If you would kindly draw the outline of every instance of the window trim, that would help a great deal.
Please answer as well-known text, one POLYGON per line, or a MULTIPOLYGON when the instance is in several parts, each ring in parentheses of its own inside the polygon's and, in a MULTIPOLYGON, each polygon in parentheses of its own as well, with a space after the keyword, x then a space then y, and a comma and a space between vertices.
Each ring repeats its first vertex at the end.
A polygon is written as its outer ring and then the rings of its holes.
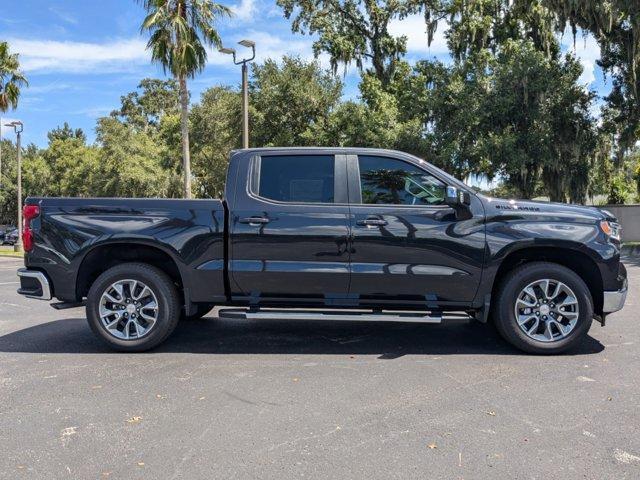
POLYGON ((347 164, 346 155, 331 153, 275 153, 256 155, 251 158, 248 171, 246 186, 246 190, 248 197, 268 204, 287 206, 333 206, 348 205, 347 168, 347 164), (290 202, 273 199, 261 196, 257 191, 259 186, 261 161, 263 157, 288 157, 307 157, 311 156, 332 157, 333 161, 334 189, 334 202, 290 202))
POLYGON ((445 209, 452 209, 449 205, 444 204, 438 205, 432 205, 422 204, 418 205, 396 204, 385 204, 379 203, 373 204, 363 203, 362 198, 361 181, 359 163, 359 157, 376 157, 386 159, 395 160, 412 166, 430 175, 443 183, 447 187, 449 183, 430 170, 422 165, 406 160, 406 159, 388 155, 372 154, 366 154, 348 155, 349 202, 351 206, 360 207, 371 207, 398 208, 425 209, 432 209, 436 210, 445 209), (352 196, 356 201, 351 201, 352 196))

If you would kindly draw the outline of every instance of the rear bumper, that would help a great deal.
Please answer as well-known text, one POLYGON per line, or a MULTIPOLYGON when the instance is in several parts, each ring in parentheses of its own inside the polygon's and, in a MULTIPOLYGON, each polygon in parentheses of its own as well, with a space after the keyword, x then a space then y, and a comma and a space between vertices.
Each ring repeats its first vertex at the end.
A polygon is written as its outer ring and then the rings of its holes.
POLYGON ((620 290, 614 291, 603 291, 603 314, 613 313, 622 309, 625 303, 628 289, 627 279, 625 278, 623 286, 620 290))
POLYGON ((45 300, 51 300, 52 298, 50 283, 46 275, 42 272, 25 268, 20 268, 17 273, 20 280, 20 287, 16 292, 29 298, 45 300))

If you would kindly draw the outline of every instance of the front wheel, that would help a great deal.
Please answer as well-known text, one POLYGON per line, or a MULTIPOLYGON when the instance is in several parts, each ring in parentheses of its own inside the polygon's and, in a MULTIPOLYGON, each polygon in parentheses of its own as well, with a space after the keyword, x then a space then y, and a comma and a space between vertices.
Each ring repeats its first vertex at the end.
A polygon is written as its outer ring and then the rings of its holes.
POLYGON ((111 268, 103 273, 95 280, 88 293, 86 310, 89 324, 94 333, 111 347, 119 351, 138 352, 153 348, 165 340, 175 328, 179 319, 181 307, 178 294, 172 280, 161 270, 148 264, 136 263, 126 263, 111 268))
POLYGON ((585 337, 591 325, 593 317, 593 304, 590 292, 583 280, 573 271, 558 264, 546 262, 532 262, 519 267, 508 273, 499 286, 493 309, 496 327, 502 336, 513 345, 526 352, 540 354, 555 354, 563 352, 573 347, 585 337))

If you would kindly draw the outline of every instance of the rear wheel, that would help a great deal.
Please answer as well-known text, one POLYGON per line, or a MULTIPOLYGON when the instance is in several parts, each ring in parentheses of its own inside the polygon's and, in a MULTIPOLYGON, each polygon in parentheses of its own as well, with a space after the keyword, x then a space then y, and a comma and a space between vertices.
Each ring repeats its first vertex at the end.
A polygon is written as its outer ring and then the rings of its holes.
POLYGON ((179 296, 171 279, 158 268, 143 263, 128 263, 114 266, 99 276, 90 288, 87 298, 87 316, 89 324, 96 335, 116 350, 134 352, 144 351, 155 347, 165 340, 176 327, 180 313, 179 296))
POLYGON ((498 330, 505 339, 518 348, 529 353, 548 354, 555 354, 563 352, 573 347, 585 337, 591 325, 593 316, 593 303, 588 287, 575 272, 558 264, 546 262, 532 262, 509 272, 503 280, 498 290, 493 309, 495 323, 498 330))

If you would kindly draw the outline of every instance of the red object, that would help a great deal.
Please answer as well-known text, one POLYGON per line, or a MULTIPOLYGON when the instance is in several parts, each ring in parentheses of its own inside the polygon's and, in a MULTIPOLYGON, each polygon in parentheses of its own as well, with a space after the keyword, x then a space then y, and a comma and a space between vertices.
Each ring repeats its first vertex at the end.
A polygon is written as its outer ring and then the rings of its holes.
POLYGON ((33 233, 30 227, 30 223, 32 219, 36 218, 40 213, 40 209, 38 205, 24 205, 23 210, 23 222, 22 241, 24 250, 28 252, 32 250, 33 246, 33 233))

